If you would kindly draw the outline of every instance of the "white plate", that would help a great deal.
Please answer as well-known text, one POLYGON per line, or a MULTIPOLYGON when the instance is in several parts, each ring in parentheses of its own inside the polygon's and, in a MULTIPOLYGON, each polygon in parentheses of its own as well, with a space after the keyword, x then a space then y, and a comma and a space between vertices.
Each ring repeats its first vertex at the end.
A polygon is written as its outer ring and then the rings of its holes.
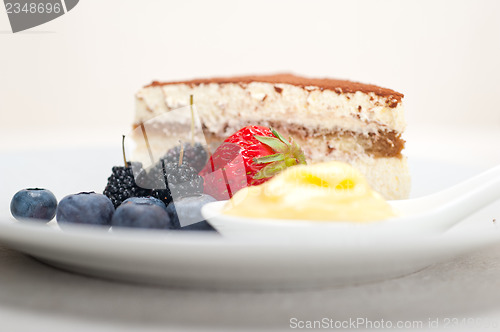
MULTIPOLYGON (((490 218, 492 211, 500 207, 497 203, 472 216, 463 224, 442 235, 410 236, 389 235, 326 241, 319 241, 313 233, 305 234, 302 239, 263 235, 258 238, 226 238, 212 234, 125 230, 118 232, 110 232, 81 226, 67 231, 61 231, 53 222, 48 225, 16 222, 9 216, 8 209, 3 210, 0 219, 0 240, 3 244, 61 268, 93 276, 143 283, 189 287, 247 289, 312 287, 348 284, 377 280, 404 275, 456 256, 499 241, 500 232, 490 218)), ((448 165, 433 163, 434 179, 426 172, 426 191, 416 183, 416 192, 428 193, 451 184, 441 179, 447 172, 448 165)), ((74 180, 91 187, 98 180, 87 177, 79 168, 80 161, 76 160, 71 169, 81 175, 74 180)), ((469 177, 474 172, 455 164, 453 182, 469 177)), ((424 174, 418 171, 429 169, 430 165, 417 162, 411 167, 415 179, 423 178, 424 174)), ((4 176, 3 180, 10 189, 26 187, 13 177, 4 176)), ((17 169, 16 165, 28 162, 25 157, 11 159, 11 171, 2 170, 2 174, 10 174, 17 169)), ((80 159, 91 160, 92 151, 80 152, 80 159)), ((3 193, 2 206, 7 207, 11 193, 3 193)), ((51 167, 43 170, 51 173, 51 167)), ((99 178, 99 184, 106 180, 99 178)), ((108 171, 113 163, 108 163, 108 171)), ((64 180, 59 184, 64 187, 64 180)))

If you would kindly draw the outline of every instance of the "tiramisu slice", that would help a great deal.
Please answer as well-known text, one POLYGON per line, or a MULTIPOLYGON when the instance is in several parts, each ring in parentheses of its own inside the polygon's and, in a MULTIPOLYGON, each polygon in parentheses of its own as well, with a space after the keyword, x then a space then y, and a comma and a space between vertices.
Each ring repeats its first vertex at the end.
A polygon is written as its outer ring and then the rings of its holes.
MULTIPOLYGON (((306 78, 288 74, 202 79, 180 82, 155 82, 141 89, 136 95, 135 127, 166 112, 189 105, 189 96, 193 95, 202 123, 203 131, 208 143, 212 145, 217 144, 244 126, 253 125, 272 126, 285 136, 291 136, 302 146, 309 162, 336 160, 348 162, 364 174, 373 188, 387 199, 407 198, 410 190, 410 180, 406 159, 401 153, 405 143, 401 136, 405 128, 402 100, 403 94, 377 86, 343 80, 306 78)), ((166 122, 158 123, 158 129, 169 125, 173 128, 181 123, 189 120, 189 108, 185 108, 184 120, 177 116, 166 122)), ((167 139, 161 130, 155 130, 148 134, 151 142, 167 139)))

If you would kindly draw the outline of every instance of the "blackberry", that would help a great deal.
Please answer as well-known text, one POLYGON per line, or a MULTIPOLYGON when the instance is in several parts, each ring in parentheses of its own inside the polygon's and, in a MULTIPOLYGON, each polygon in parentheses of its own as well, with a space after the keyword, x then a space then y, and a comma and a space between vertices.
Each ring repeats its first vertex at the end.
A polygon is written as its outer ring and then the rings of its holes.
POLYGON ((151 196, 160 200, 165 204, 168 204, 173 201, 172 195, 169 189, 168 188, 166 189, 153 189, 151 193, 151 196))
MULTIPOLYGON (((202 170, 206 163, 208 159, 208 155, 206 150, 201 143, 194 143, 194 145, 188 142, 183 144, 183 161, 186 161, 188 165, 194 168, 198 173, 202 170)), ((167 152, 162 158, 168 163, 174 163, 179 161, 181 152, 181 147, 182 146, 178 145, 167 152)))
POLYGON ((161 200, 166 204, 170 203, 174 200, 182 197, 195 195, 203 192, 203 179, 194 168, 183 162, 179 165, 177 162, 169 163, 164 160, 160 160, 148 173, 151 182, 156 184, 161 183, 163 188, 155 188, 150 195, 161 200))
POLYGON ((137 185, 135 181, 131 163, 127 161, 127 167, 119 166, 114 166, 112 169, 112 173, 108 180, 107 185, 103 193, 105 195, 111 200, 115 208, 116 208, 125 200, 131 197, 139 197, 148 196, 151 194, 151 190, 142 188, 137 185))

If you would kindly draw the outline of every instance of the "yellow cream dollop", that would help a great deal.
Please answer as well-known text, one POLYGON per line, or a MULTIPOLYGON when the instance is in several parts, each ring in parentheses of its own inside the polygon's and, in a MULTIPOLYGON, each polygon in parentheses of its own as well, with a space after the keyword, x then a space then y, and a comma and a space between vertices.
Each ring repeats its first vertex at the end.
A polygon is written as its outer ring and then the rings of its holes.
POLYGON ((395 215, 389 204, 377 192, 373 191, 365 179, 356 169, 345 163, 335 161, 310 165, 299 165, 288 168, 270 180, 261 185, 244 188, 236 193, 226 205, 223 213, 230 215, 261 218, 296 219, 326 221, 372 221, 385 219, 395 215))

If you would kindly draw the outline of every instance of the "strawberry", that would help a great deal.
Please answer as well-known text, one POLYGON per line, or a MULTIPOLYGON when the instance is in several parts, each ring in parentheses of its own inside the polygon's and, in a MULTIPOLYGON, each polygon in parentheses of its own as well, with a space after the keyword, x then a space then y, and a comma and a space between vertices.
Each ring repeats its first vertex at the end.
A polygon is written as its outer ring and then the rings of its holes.
POLYGON ((231 198, 233 194, 244 187, 262 184, 286 168, 299 164, 306 164, 304 153, 297 143, 291 139, 287 140, 274 129, 260 126, 247 126, 230 136, 216 150, 199 174, 204 178, 204 192, 220 200, 231 198))

